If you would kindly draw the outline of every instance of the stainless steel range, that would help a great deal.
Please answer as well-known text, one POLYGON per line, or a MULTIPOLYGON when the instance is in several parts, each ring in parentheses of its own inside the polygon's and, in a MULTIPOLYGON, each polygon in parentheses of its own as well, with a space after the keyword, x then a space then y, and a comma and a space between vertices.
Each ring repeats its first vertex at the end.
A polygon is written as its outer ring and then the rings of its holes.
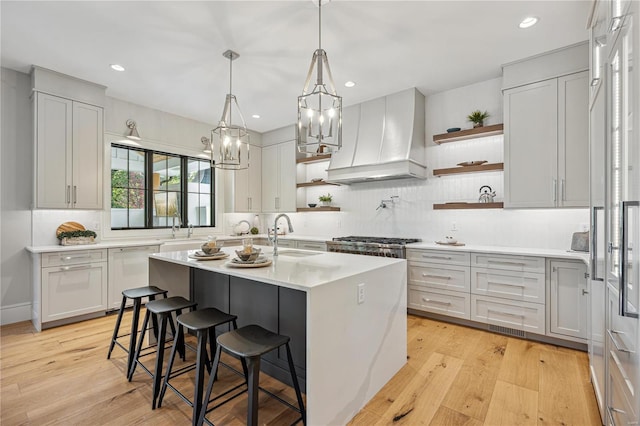
POLYGON ((409 243, 420 242, 421 239, 372 237, 354 236, 336 237, 331 241, 327 241, 327 251, 332 252, 348 253, 395 258, 406 258, 406 249, 405 245, 409 243))

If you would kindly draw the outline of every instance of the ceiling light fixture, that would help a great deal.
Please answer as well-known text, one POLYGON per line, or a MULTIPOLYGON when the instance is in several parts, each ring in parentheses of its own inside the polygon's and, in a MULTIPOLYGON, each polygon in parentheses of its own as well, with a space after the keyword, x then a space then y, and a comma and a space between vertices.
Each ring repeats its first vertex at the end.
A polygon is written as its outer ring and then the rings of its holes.
POLYGON ((222 55, 229 60, 229 92, 226 96, 223 112, 217 127, 211 131, 211 138, 208 142, 202 141, 203 144, 208 144, 211 151, 211 163, 212 167, 227 170, 236 170, 247 169, 249 166, 249 134, 243 117, 236 98, 232 93, 232 62, 241 55, 231 50, 227 50, 222 55), (237 124, 234 124, 233 119, 237 120, 237 124))
POLYGON ((531 17, 527 17, 520 22, 519 24, 519 28, 525 29, 531 27, 537 23, 539 19, 537 17, 529 16, 531 17))
POLYGON ((111 64, 110 67, 112 69, 120 72, 125 71, 125 69, 122 65, 116 64, 111 64))
POLYGON ((296 128, 296 142, 299 152, 314 154, 323 150, 323 145, 330 151, 336 151, 340 149, 342 144, 342 98, 336 92, 326 53, 321 47, 321 14, 322 0, 318 0, 319 43, 318 49, 314 52, 303 90, 302 95, 298 97, 298 122, 296 128), (314 68, 316 68, 316 83, 310 92, 309 89, 314 68), (323 82, 323 75, 326 71, 328 83, 323 82))
POLYGON ((348 81, 344 83, 345 87, 350 88, 354 87, 357 84, 353 81, 348 81))
POLYGON ((131 119, 126 120, 126 125, 129 130, 128 134, 125 135, 127 139, 138 141, 142 140, 137 130, 137 125, 135 121, 131 119))

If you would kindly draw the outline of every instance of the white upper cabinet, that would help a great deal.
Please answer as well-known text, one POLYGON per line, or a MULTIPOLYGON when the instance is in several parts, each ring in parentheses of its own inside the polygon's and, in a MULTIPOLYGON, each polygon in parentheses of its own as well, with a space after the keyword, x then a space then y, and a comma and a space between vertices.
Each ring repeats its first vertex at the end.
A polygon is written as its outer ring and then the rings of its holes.
POLYGON ((262 212, 296 212, 296 173, 295 140, 291 140, 286 142, 264 147, 262 151, 262 212))
POLYGON ((36 130, 36 208, 62 208, 101 209, 103 177, 102 170, 103 108, 43 93, 37 93, 35 110, 36 130))
POLYGON ((226 172, 226 181, 228 182, 226 194, 227 194, 225 206, 227 212, 245 212, 260 213, 262 206, 262 148, 251 145, 249 154, 250 154, 249 168, 245 169, 226 172))

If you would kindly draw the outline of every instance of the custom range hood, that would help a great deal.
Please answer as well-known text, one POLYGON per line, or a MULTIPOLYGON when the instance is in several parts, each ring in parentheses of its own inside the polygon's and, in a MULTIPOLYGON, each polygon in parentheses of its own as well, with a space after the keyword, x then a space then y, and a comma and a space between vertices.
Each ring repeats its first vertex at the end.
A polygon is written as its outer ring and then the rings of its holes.
POLYGON ((414 88, 345 108, 343 110, 342 140, 343 144, 341 150, 333 153, 329 167, 327 181, 344 184, 406 178, 426 178, 425 153, 425 103, 424 96, 414 88))

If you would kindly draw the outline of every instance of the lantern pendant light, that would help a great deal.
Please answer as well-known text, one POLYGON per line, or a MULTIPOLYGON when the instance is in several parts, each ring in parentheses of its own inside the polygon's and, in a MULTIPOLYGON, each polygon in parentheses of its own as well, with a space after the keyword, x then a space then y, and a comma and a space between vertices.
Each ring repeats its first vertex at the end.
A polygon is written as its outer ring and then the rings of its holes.
POLYGON ((229 59, 229 92, 226 96, 223 112, 217 127, 211 131, 211 138, 207 142, 211 151, 211 166, 217 168, 227 170, 240 170, 249 168, 249 144, 250 136, 247 129, 245 121, 239 107, 236 97, 232 93, 232 62, 239 57, 239 54, 231 50, 227 50, 223 54, 224 57, 229 59))
POLYGON ((342 145, 342 98, 337 95, 330 69, 326 52, 321 47, 321 12, 322 0, 318 0, 319 42, 318 49, 314 52, 302 94, 298 99, 298 119, 296 127, 296 139, 299 152, 314 154, 326 152, 334 152, 340 149, 342 145), (316 69, 316 82, 311 91, 309 90, 314 69, 316 69), (326 73, 327 83, 322 79, 326 73))

